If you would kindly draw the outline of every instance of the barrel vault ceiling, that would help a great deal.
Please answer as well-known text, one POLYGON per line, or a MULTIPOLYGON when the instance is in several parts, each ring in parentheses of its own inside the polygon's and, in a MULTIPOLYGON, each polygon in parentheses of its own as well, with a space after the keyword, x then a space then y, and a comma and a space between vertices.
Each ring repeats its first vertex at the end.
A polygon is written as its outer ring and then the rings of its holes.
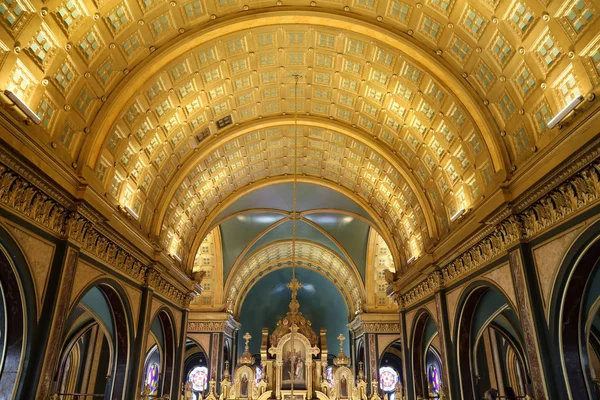
MULTIPOLYGON (((202 242, 218 225, 224 234, 223 213, 245 195, 270 185, 290 182, 294 163, 294 131, 298 138, 298 173, 302 182, 331 189, 355 203, 365 214, 355 218, 381 235, 400 271, 430 250, 461 223, 450 218, 461 209, 474 210, 517 170, 560 139, 561 130, 545 128, 549 119, 574 97, 594 92, 600 82, 600 33, 597 27, 598 3, 591 0, 333 0, 329 1, 149 0, 52 0, 46 1, 0 0, 0 81, 39 114, 42 123, 27 128, 32 139, 128 217, 141 233, 191 273, 202 242)), ((325 247, 330 255, 360 271, 355 257, 334 248, 325 247)), ((260 211, 290 219, 289 209, 260 211)), ((305 237, 312 252, 324 243, 305 237)), ((318 231, 307 214, 301 223, 318 231)), ((225 256, 222 269, 237 267, 225 256)), ((337 210, 328 216, 342 218, 337 210)), ((220 272, 224 285, 228 274, 220 272)))

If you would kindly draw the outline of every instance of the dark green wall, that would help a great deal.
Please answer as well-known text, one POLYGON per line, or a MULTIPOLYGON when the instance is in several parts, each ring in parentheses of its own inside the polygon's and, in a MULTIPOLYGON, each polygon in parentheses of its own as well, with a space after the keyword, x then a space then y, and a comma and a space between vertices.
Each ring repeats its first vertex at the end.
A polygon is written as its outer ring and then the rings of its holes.
MULTIPOLYGON (((250 291, 241 308, 240 321, 241 325, 239 339, 238 354, 242 354, 244 347, 244 341, 241 337, 248 331, 253 338, 250 343, 250 352, 254 354, 259 353, 261 340, 262 328, 267 326, 270 335, 274 331, 277 321, 283 318, 289 309, 290 291, 285 285, 291 280, 291 268, 287 268, 272 272, 261 279, 250 291)), ((300 310, 304 316, 312 322, 313 331, 318 335, 321 328, 327 329, 327 344, 330 353, 338 354, 339 348, 339 342, 336 338, 341 332, 347 339, 349 335, 347 325, 348 311, 341 295, 337 289, 328 279, 313 271, 299 268, 296 272, 296 278, 305 286, 298 292, 298 299, 300 303, 300 310)), ((344 351, 349 355, 348 338, 344 343, 344 351)))

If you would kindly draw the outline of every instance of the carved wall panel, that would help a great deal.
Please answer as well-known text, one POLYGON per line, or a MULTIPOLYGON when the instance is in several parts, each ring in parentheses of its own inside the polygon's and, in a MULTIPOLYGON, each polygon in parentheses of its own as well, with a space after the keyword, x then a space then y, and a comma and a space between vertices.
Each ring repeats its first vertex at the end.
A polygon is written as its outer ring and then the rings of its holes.
POLYGON ((551 300, 552 290, 556 279, 556 275, 564 257, 570 246, 575 240, 584 227, 580 225, 568 232, 553 238, 539 245, 532 249, 534 263, 535 263, 538 280, 540 287, 546 318, 548 318, 550 310, 548 308, 551 300))
POLYGON ((27 231, 26 231, 7 221, 3 221, 3 225, 11 234, 22 250, 27 261, 34 284, 36 295, 36 300, 39 320, 41 309, 41 303, 45 294, 48 277, 54 256, 55 249, 55 245, 27 231))

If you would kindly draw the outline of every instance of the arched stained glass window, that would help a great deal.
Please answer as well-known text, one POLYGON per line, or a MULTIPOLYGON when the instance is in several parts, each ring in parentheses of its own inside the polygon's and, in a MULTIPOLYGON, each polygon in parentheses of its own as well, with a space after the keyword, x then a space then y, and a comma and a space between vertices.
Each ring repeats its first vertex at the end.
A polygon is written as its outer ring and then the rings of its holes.
POLYGON ((203 391, 207 388, 208 374, 208 368, 199 366, 194 368, 189 372, 188 377, 188 381, 191 382, 193 391, 203 391))
POLYGON ((333 387, 334 383, 333 372, 333 368, 332 366, 328 366, 327 368, 326 366, 326 378, 330 385, 331 386, 333 387))
POLYGON ((146 373, 146 386, 148 386, 150 390, 150 394, 156 394, 158 388, 159 374, 159 365, 156 363, 151 363, 148 367, 146 373))
POLYGON ((428 368, 428 383, 430 394, 435 395, 439 394, 440 384, 440 379, 439 372, 436 366, 436 365, 431 364, 428 368))
POLYGON ((258 366, 257 365, 255 372, 255 382, 258 386, 258 384, 262 378, 262 367, 258 366))
POLYGON ((381 367, 379 370, 379 380, 381 389, 386 392, 390 392, 395 390, 395 386, 398 381, 398 374, 393 368, 389 367, 381 367))

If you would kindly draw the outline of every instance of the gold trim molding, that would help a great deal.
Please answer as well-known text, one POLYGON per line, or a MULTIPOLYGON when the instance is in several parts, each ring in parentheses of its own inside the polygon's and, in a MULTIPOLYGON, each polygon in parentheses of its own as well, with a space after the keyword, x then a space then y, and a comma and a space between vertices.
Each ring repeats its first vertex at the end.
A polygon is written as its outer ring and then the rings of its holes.
POLYGON ((69 240, 78 245, 81 249, 108 266, 138 283, 152 288, 161 296, 184 308, 188 308, 193 294, 177 287, 162 276, 156 267, 147 260, 140 260, 129 246, 125 247, 118 242, 123 240, 116 239, 116 235, 106 234, 107 229, 97 227, 100 219, 87 205, 70 199, 53 188, 50 183, 13 157, 8 149, 0 146, 0 206, 28 220, 35 225, 59 238, 69 240))
POLYGON ((460 254, 444 265, 438 266, 435 271, 428 275, 420 282, 406 291, 401 290, 399 281, 392 283, 388 289, 388 293, 393 296, 401 308, 409 307, 431 295, 441 288, 463 278, 507 253, 510 248, 521 241, 529 240, 552 227, 556 226, 592 206, 598 204, 600 198, 600 139, 572 157, 573 162, 565 164, 564 168, 556 171, 537 185, 519 201, 500 210, 488 223, 490 226, 466 244, 472 244, 466 249, 462 248, 460 254))
POLYGON ((235 331, 240 328, 240 323, 235 320, 233 316, 227 313, 211 313, 211 317, 215 319, 195 321, 189 321, 187 325, 187 332, 190 333, 219 332, 232 336, 235 331))

